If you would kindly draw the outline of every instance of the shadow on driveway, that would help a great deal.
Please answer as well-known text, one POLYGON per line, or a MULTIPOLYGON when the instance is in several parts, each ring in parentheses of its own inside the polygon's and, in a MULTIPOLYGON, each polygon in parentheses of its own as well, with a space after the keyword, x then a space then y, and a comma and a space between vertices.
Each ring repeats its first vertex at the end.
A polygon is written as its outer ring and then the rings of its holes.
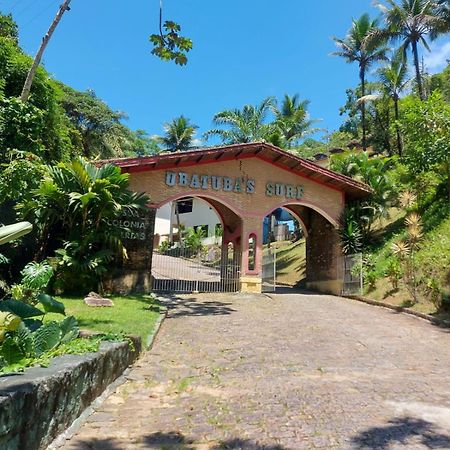
POLYGON ((374 427, 360 433, 351 440, 357 449, 366 450, 382 450, 391 448, 391 445, 403 445, 408 449, 408 439, 413 438, 429 449, 441 449, 450 448, 450 435, 441 434, 436 431, 433 424, 425 420, 409 417, 391 419, 386 426, 374 427))
POLYGON ((174 318, 188 316, 206 316, 229 315, 237 311, 231 307, 232 303, 230 302, 207 300, 199 299, 196 297, 191 296, 187 297, 183 297, 175 295, 167 295, 162 297, 163 303, 168 309, 168 318, 174 318))

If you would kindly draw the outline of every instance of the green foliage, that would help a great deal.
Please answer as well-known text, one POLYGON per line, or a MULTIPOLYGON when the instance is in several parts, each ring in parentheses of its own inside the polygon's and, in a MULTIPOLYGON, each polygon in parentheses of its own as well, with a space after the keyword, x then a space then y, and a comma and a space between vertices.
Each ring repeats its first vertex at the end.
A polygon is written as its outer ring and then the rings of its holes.
POLYGON ((390 258, 384 275, 388 278, 394 290, 397 290, 399 285, 399 281, 403 278, 403 273, 400 262, 397 258, 390 258))
POLYGON ((150 37, 150 41, 154 47, 151 52, 153 54, 166 61, 173 61, 179 65, 185 65, 187 62, 187 53, 192 49, 193 45, 191 39, 184 37, 180 35, 181 27, 176 23, 172 21, 165 21, 163 25, 160 29, 160 34, 152 34, 150 37))
POLYGON ((21 272, 22 276, 22 284, 27 287, 36 291, 42 291, 46 289, 54 273, 53 268, 49 265, 47 261, 40 262, 42 263, 32 262, 28 263, 21 272))
POLYGON ((446 20, 443 16, 435 1, 423 0, 404 0, 397 2, 394 0, 385 0, 386 5, 379 3, 378 5, 383 15, 385 24, 385 28, 373 34, 371 41, 377 42, 380 40, 390 39, 393 43, 401 42, 400 51, 406 56, 408 48, 412 51, 416 75, 416 81, 421 99, 425 100, 425 93, 423 87, 418 51, 418 45, 421 44, 429 51, 431 51, 425 38, 429 37, 433 39, 444 32, 448 31, 448 25, 446 20))
POLYGON ((217 113, 213 118, 213 122, 216 126, 225 127, 225 129, 217 128, 210 130, 204 134, 204 138, 207 139, 212 136, 219 136, 222 140, 224 144, 229 144, 244 143, 262 141, 269 141, 275 130, 273 124, 268 124, 266 119, 275 106, 275 99, 269 96, 256 106, 252 105, 246 105, 241 109, 227 110, 217 113))
POLYGON ((18 41, 18 26, 14 21, 11 14, 7 15, 0 15, 0 37, 7 38, 11 39, 16 42, 18 41))
POLYGON ((195 228, 197 229, 192 228, 188 228, 183 237, 183 244, 185 248, 191 251, 196 253, 200 252, 203 248, 203 240, 206 236, 205 231, 200 227, 195 228))
POLYGON ((162 145, 164 149, 172 152, 179 151, 188 151, 192 146, 195 133, 198 127, 195 125, 190 123, 189 119, 183 116, 181 116, 174 119, 169 123, 164 124, 165 135, 157 139, 162 145))
POLYGON ((369 158, 368 154, 364 152, 359 154, 343 154, 333 157, 332 161, 331 168, 343 174, 354 178, 369 185, 373 190, 372 196, 367 200, 353 204, 353 217, 361 229, 365 242, 369 237, 375 221, 382 218, 387 217, 389 208, 393 205, 397 197, 396 188, 389 175, 389 170, 393 164, 393 160, 386 158, 369 158))
POLYGON ((128 191, 129 175, 121 173, 120 168, 110 164, 98 167, 79 158, 69 163, 61 163, 56 166, 47 166, 44 180, 38 189, 34 191, 35 197, 30 201, 20 206, 23 214, 35 223, 39 232, 40 246, 43 251, 39 258, 56 255, 57 280, 61 288, 95 288, 99 278, 107 269, 107 265, 114 256, 121 257, 124 253, 121 235, 125 230, 113 225, 113 221, 126 216, 133 217, 144 211, 148 200, 146 195, 128 191), (53 238, 49 242, 49 234, 53 238))
POLYGON ((414 98, 406 99, 403 105, 403 113, 400 124, 404 138, 405 152, 405 162, 413 175, 418 175, 427 171, 431 171, 442 176, 447 189, 447 194, 450 199, 450 105, 444 101, 439 93, 435 91, 427 101, 422 102, 414 98))
POLYGON ((309 104, 309 100, 300 101, 298 94, 291 96, 285 94, 280 108, 274 106, 273 110, 275 117, 273 124, 273 134, 270 138, 270 142, 282 148, 291 148, 308 135, 317 131, 311 127, 317 121, 309 119, 309 114, 307 110, 309 104))
POLYGON ((363 234, 359 225, 358 224, 358 217, 354 215, 356 212, 354 208, 347 208, 342 215, 340 219, 339 234, 341 242, 343 252, 347 255, 355 254, 361 252, 363 245, 363 234))
POLYGON ((83 155, 87 157, 97 157, 104 158, 128 156, 140 152, 149 153, 148 148, 151 144, 151 140, 141 132, 134 132, 125 127, 121 122, 127 116, 122 112, 112 110, 107 104, 97 97, 94 91, 79 92, 61 83, 58 83, 60 103, 67 117, 74 128, 72 132, 73 138, 78 144, 83 155))

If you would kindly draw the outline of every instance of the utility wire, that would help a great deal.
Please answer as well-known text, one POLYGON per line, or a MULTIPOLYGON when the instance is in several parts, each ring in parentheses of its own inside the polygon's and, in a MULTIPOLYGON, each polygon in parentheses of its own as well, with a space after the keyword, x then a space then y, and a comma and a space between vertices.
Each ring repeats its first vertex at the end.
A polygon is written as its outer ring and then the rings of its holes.
POLYGON ((51 0, 50 4, 46 5, 48 6, 46 7, 36 14, 27 22, 22 26, 25 28, 41 16, 52 7, 61 0, 51 0))
POLYGON ((31 9, 32 5, 36 3, 35 0, 31 0, 31 1, 26 3, 24 7, 18 11, 15 15, 15 18, 19 17, 26 11, 30 9, 31 9))

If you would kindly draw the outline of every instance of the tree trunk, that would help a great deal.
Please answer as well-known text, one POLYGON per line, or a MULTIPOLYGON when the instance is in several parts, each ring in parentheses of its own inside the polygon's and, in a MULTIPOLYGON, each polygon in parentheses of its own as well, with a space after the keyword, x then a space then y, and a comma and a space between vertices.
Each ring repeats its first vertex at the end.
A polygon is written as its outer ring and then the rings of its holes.
POLYGON ((28 99, 34 78, 38 67, 41 61, 45 49, 53 34, 65 11, 69 10, 69 5, 72 0, 65 0, 63 4, 60 7, 52 23, 45 36, 43 37, 42 42, 35 57, 32 65, 29 71, 25 82, 23 88, 21 95, 21 100, 25 103, 28 99))
POLYGON ((394 107, 395 117, 396 125, 395 123, 396 130, 397 142, 398 154, 401 158, 403 153, 402 142, 399 125, 398 123, 399 119, 399 110, 398 103, 399 99, 396 97, 394 97, 394 107))
MULTIPOLYGON (((366 108, 365 101, 361 101, 361 107, 362 129, 362 143, 363 149, 365 152, 367 148, 366 135, 366 108)), ((360 66, 361 93, 361 97, 364 98, 365 94, 365 68, 360 66)))
POLYGON ((418 42, 414 41, 412 43, 412 48, 414 63, 416 75, 416 81, 418 86, 419 96, 422 101, 426 100, 425 99, 425 94, 423 88, 422 77, 420 69, 420 65, 418 52, 417 43, 418 42))

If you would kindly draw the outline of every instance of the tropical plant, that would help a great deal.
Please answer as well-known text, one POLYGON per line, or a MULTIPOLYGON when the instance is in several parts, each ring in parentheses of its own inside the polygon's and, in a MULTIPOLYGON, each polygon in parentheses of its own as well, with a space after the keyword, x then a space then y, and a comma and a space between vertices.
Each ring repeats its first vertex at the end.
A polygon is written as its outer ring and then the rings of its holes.
POLYGON ((22 278, 20 284, 15 284, 11 286, 11 296, 15 299, 24 301, 31 304, 36 303, 36 300, 39 293, 45 292, 54 273, 53 269, 47 261, 44 261, 39 263, 34 261, 27 264, 21 272, 22 278))
POLYGON ((378 42, 382 40, 388 39, 394 42, 401 41, 400 50, 406 56, 408 48, 411 48, 415 71, 415 76, 419 94, 421 100, 425 100, 425 95, 419 58, 418 44, 422 44, 429 52, 430 49, 426 39, 429 36, 432 40, 448 28, 447 24, 435 1, 425 0, 402 0, 398 2, 391 0, 385 0, 386 5, 382 3, 376 3, 383 15, 386 27, 384 30, 372 30, 372 36, 371 41, 378 42))
POLYGON ((357 154, 351 153, 347 154, 338 155, 332 158, 331 165, 332 169, 345 175, 367 184, 372 188, 372 194, 370 198, 364 201, 354 202, 352 209, 352 215, 362 234, 363 243, 367 245, 375 221, 380 219, 389 215, 389 208, 395 203, 397 196, 395 186, 389 174, 389 170, 393 163, 391 159, 387 158, 369 158, 368 153, 363 153, 357 154))
MULTIPOLYGON (((387 59, 385 55, 387 50, 382 40, 369 39, 369 37, 379 30, 378 25, 378 19, 372 20, 368 14, 364 14, 357 20, 353 20, 352 26, 349 31, 345 39, 334 38, 335 43, 339 50, 332 55, 342 57, 349 63, 357 63, 359 67, 359 75, 361 87, 361 97, 365 97, 366 93, 366 72, 373 63, 387 59)), ((366 132, 367 128, 366 119, 366 109, 365 102, 360 102, 361 111, 362 133, 362 144, 364 151, 367 146, 367 139, 366 132)))
POLYGON ((203 248, 203 239, 207 236, 204 230, 201 226, 196 228, 188 228, 183 238, 183 246, 189 251, 196 253, 200 252, 203 248))
POLYGON ((403 283, 416 304, 420 299, 420 291, 421 281, 418 275, 418 270, 416 258, 416 253, 420 248, 423 235, 423 230, 421 217, 415 212, 410 212, 405 219, 406 231, 406 238, 395 241, 391 246, 391 251, 394 257, 398 258, 401 266, 403 283))
POLYGON ((340 218, 338 230, 343 253, 346 255, 356 254, 361 252, 363 247, 363 235, 360 227, 358 223, 358 217, 355 216, 355 208, 346 208, 340 218))
POLYGON ((12 241, 17 239, 32 231, 32 227, 31 223, 27 222, 18 223, 0 227, 0 245, 5 244, 12 241))
POLYGON ((226 144, 244 143, 262 141, 269 141, 274 131, 274 125, 265 122, 269 113, 275 107, 275 99, 269 96, 256 106, 250 105, 246 105, 241 109, 225 110, 216 114, 213 119, 213 123, 217 126, 225 127, 225 129, 216 128, 208 131, 204 134, 206 140, 212 136, 217 136, 226 144))
POLYGON ((274 135, 271 139, 272 143, 277 144, 281 147, 290 148, 308 135, 313 133, 317 130, 311 128, 317 120, 310 119, 307 109, 310 102, 307 100, 300 101, 298 94, 291 97, 287 93, 284 97, 280 108, 274 105, 273 110, 275 116, 274 129, 274 135))
POLYGON ((121 173, 119 167, 109 164, 98 167, 79 158, 69 163, 61 163, 57 166, 48 166, 45 179, 34 193, 35 197, 20 207, 24 216, 30 218, 36 225, 39 235, 39 247, 36 257, 37 261, 56 253, 57 270, 56 277, 65 289, 69 287, 83 289, 83 282, 91 288, 96 286, 98 279, 107 269, 107 264, 116 256, 125 255, 122 239, 122 235, 126 230, 113 222, 125 216, 134 217, 144 210, 149 198, 145 195, 128 191, 129 175, 121 173))
POLYGON ((413 176, 417 178, 422 174, 434 172, 441 178, 443 184, 446 188, 447 198, 450 200, 450 105, 443 100, 439 92, 434 92, 427 101, 422 102, 413 98, 405 99, 403 106, 403 114, 399 124, 403 135, 405 151, 405 162, 413 176))
POLYGON ((188 151, 192 146, 195 133, 199 126, 190 123, 189 119, 183 116, 179 116, 168 123, 164 123, 165 136, 159 137, 159 141, 165 149, 172 152, 179 151, 188 151))
POLYGON ((390 61, 389 64, 383 67, 378 70, 378 75, 382 88, 383 93, 393 101, 394 107, 395 128, 396 130, 397 148, 399 156, 402 156, 402 142, 399 121, 400 118, 399 113, 399 104, 400 96, 406 87, 409 81, 407 64, 402 54, 397 53, 390 61))

